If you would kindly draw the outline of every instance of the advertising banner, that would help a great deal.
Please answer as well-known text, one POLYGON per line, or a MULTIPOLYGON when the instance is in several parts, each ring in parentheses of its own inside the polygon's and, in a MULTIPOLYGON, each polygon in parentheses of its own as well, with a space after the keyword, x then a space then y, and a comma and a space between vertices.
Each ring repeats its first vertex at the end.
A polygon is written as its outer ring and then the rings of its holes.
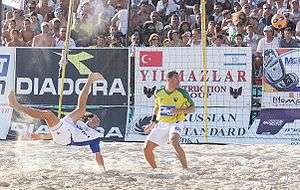
MULTIPOLYGON (((149 123, 153 108, 154 102, 154 91, 164 85, 166 81, 166 76, 169 71, 176 70, 179 74, 181 88, 186 90, 195 103, 197 111, 195 114, 188 115, 185 123, 185 138, 182 138, 183 142, 196 143, 205 141, 201 131, 203 126, 203 108, 204 86, 204 74, 203 65, 201 61, 201 48, 137 48, 135 62, 135 85, 134 108, 128 129, 126 135, 126 140, 131 141, 140 141, 145 139, 140 128, 149 123), (196 134, 192 134, 193 129, 197 129, 196 134)), ((209 132, 211 139, 215 136, 220 136, 224 139, 228 137, 232 138, 238 134, 238 127, 247 128, 249 124, 251 105, 251 49, 247 48, 242 49, 234 48, 207 48, 207 62, 208 102, 210 118, 209 125, 209 130, 214 129, 218 130, 209 132), (229 127, 233 127, 235 132, 229 127)), ((246 135, 245 131, 239 134, 246 135)))
MULTIPOLYGON (((106 114, 101 118, 103 126, 101 129, 104 135, 103 138, 106 140, 123 140, 127 121, 128 95, 128 49, 77 49, 71 50, 69 55, 64 84, 63 109, 75 109, 79 93, 86 81, 88 74, 92 72, 99 72, 104 76, 105 80, 94 83, 91 89, 87 105, 87 109, 100 115, 106 114), (109 135, 115 129, 119 135, 109 135)), ((17 50, 16 85, 16 93, 22 103, 29 105, 33 105, 47 109, 57 110, 60 91, 59 67, 58 63, 61 57, 61 50, 55 49, 28 49, 22 48, 17 50)))

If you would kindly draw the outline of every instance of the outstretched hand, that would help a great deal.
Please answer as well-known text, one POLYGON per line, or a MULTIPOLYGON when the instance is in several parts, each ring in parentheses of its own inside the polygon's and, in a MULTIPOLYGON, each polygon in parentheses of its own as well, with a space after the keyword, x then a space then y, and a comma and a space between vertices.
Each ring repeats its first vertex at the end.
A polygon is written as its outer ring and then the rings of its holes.
POLYGON ((8 96, 9 103, 9 107, 10 106, 14 108, 18 105, 18 100, 17 102, 16 96, 14 91, 11 91, 8 96))
POLYGON ((154 127, 155 127, 156 123, 152 122, 146 127, 145 128, 144 130, 145 134, 149 134, 154 127))

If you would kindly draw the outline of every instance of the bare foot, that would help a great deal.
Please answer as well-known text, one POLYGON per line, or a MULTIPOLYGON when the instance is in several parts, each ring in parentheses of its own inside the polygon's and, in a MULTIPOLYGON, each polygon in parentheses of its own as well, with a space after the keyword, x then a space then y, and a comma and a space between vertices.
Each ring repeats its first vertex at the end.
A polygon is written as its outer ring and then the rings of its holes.
POLYGON ((91 80, 91 82, 94 82, 98 80, 104 80, 104 78, 100 73, 97 72, 89 74, 89 80, 91 80))
POLYGON ((16 98, 14 90, 13 92, 12 90, 8 96, 9 102, 9 106, 13 107, 11 108, 16 108, 18 104, 18 102, 16 98))

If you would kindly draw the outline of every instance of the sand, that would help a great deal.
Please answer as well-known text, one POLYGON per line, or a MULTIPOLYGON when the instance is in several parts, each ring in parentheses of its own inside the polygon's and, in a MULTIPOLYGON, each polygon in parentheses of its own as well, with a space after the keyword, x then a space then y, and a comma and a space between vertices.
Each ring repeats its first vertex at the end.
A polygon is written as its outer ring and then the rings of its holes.
POLYGON ((55 190, 68 189, 89 190, 96 189, 100 190, 141 189, 161 190, 218 189, 236 189, 240 190, 247 189, 300 189, 300 155, 298 146, 278 145, 182 145, 186 151, 189 165, 188 171, 181 169, 180 164, 172 151, 171 147, 161 147, 156 150, 158 168, 154 170, 150 169, 143 157, 143 143, 104 143, 103 153, 108 171, 104 172, 96 166, 93 156, 88 148, 78 147, 74 148, 57 145, 49 141, 0 141, 0 190, 10 189, 27 190, 31 189, 40 190, 55 190))

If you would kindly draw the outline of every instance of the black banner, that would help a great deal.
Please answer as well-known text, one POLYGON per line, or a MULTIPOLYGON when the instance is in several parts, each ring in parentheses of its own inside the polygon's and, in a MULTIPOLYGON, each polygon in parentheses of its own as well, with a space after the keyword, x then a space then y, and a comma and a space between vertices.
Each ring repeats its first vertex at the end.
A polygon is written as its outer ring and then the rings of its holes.
MULTIPOLYGON (((128 97, 128 49, 77 49, 70 51, 66 72, 64 90, 63 104, 68 105, 75 105, 77 102, 77 98, 80 90, 83 86, 89 72, 100 72, 104 76, 106 80, 93 85, 88 103, 92 105, 127 105, 128 97)), ((22 48, 17 49, 16 66, 16 74, 17 78, 16 85, 16 93, 22 97, 23 103, 39 105, 57 105, 60 89, 58 84, 59 68, 59 62, 61 58, 61 50, 57 49, 35 49, 22 48)))
MULTIPOLYGON (((103 135, 103 140, 116 140, 123 141, 124 137, 127 120, 128 90, 128 49, 78 49, 71 50, 68 59, 68 63, 66 69, 65 83, 62 109, 72 111, 76 106, 79 93, 85 83, 88 73, 93 72, 99 72, 104 76, 105 81, 98 82, 93 84, 87 104, 88 111, 97 114, 101 119, 100 131, 103 135)), ((58 107, 59 91, 59 62, 61 58, 61 50, 57 49, 35 49, 22 48, 17 49, 16 66, 16 93, 21 103, 55 111, 58 107)))

